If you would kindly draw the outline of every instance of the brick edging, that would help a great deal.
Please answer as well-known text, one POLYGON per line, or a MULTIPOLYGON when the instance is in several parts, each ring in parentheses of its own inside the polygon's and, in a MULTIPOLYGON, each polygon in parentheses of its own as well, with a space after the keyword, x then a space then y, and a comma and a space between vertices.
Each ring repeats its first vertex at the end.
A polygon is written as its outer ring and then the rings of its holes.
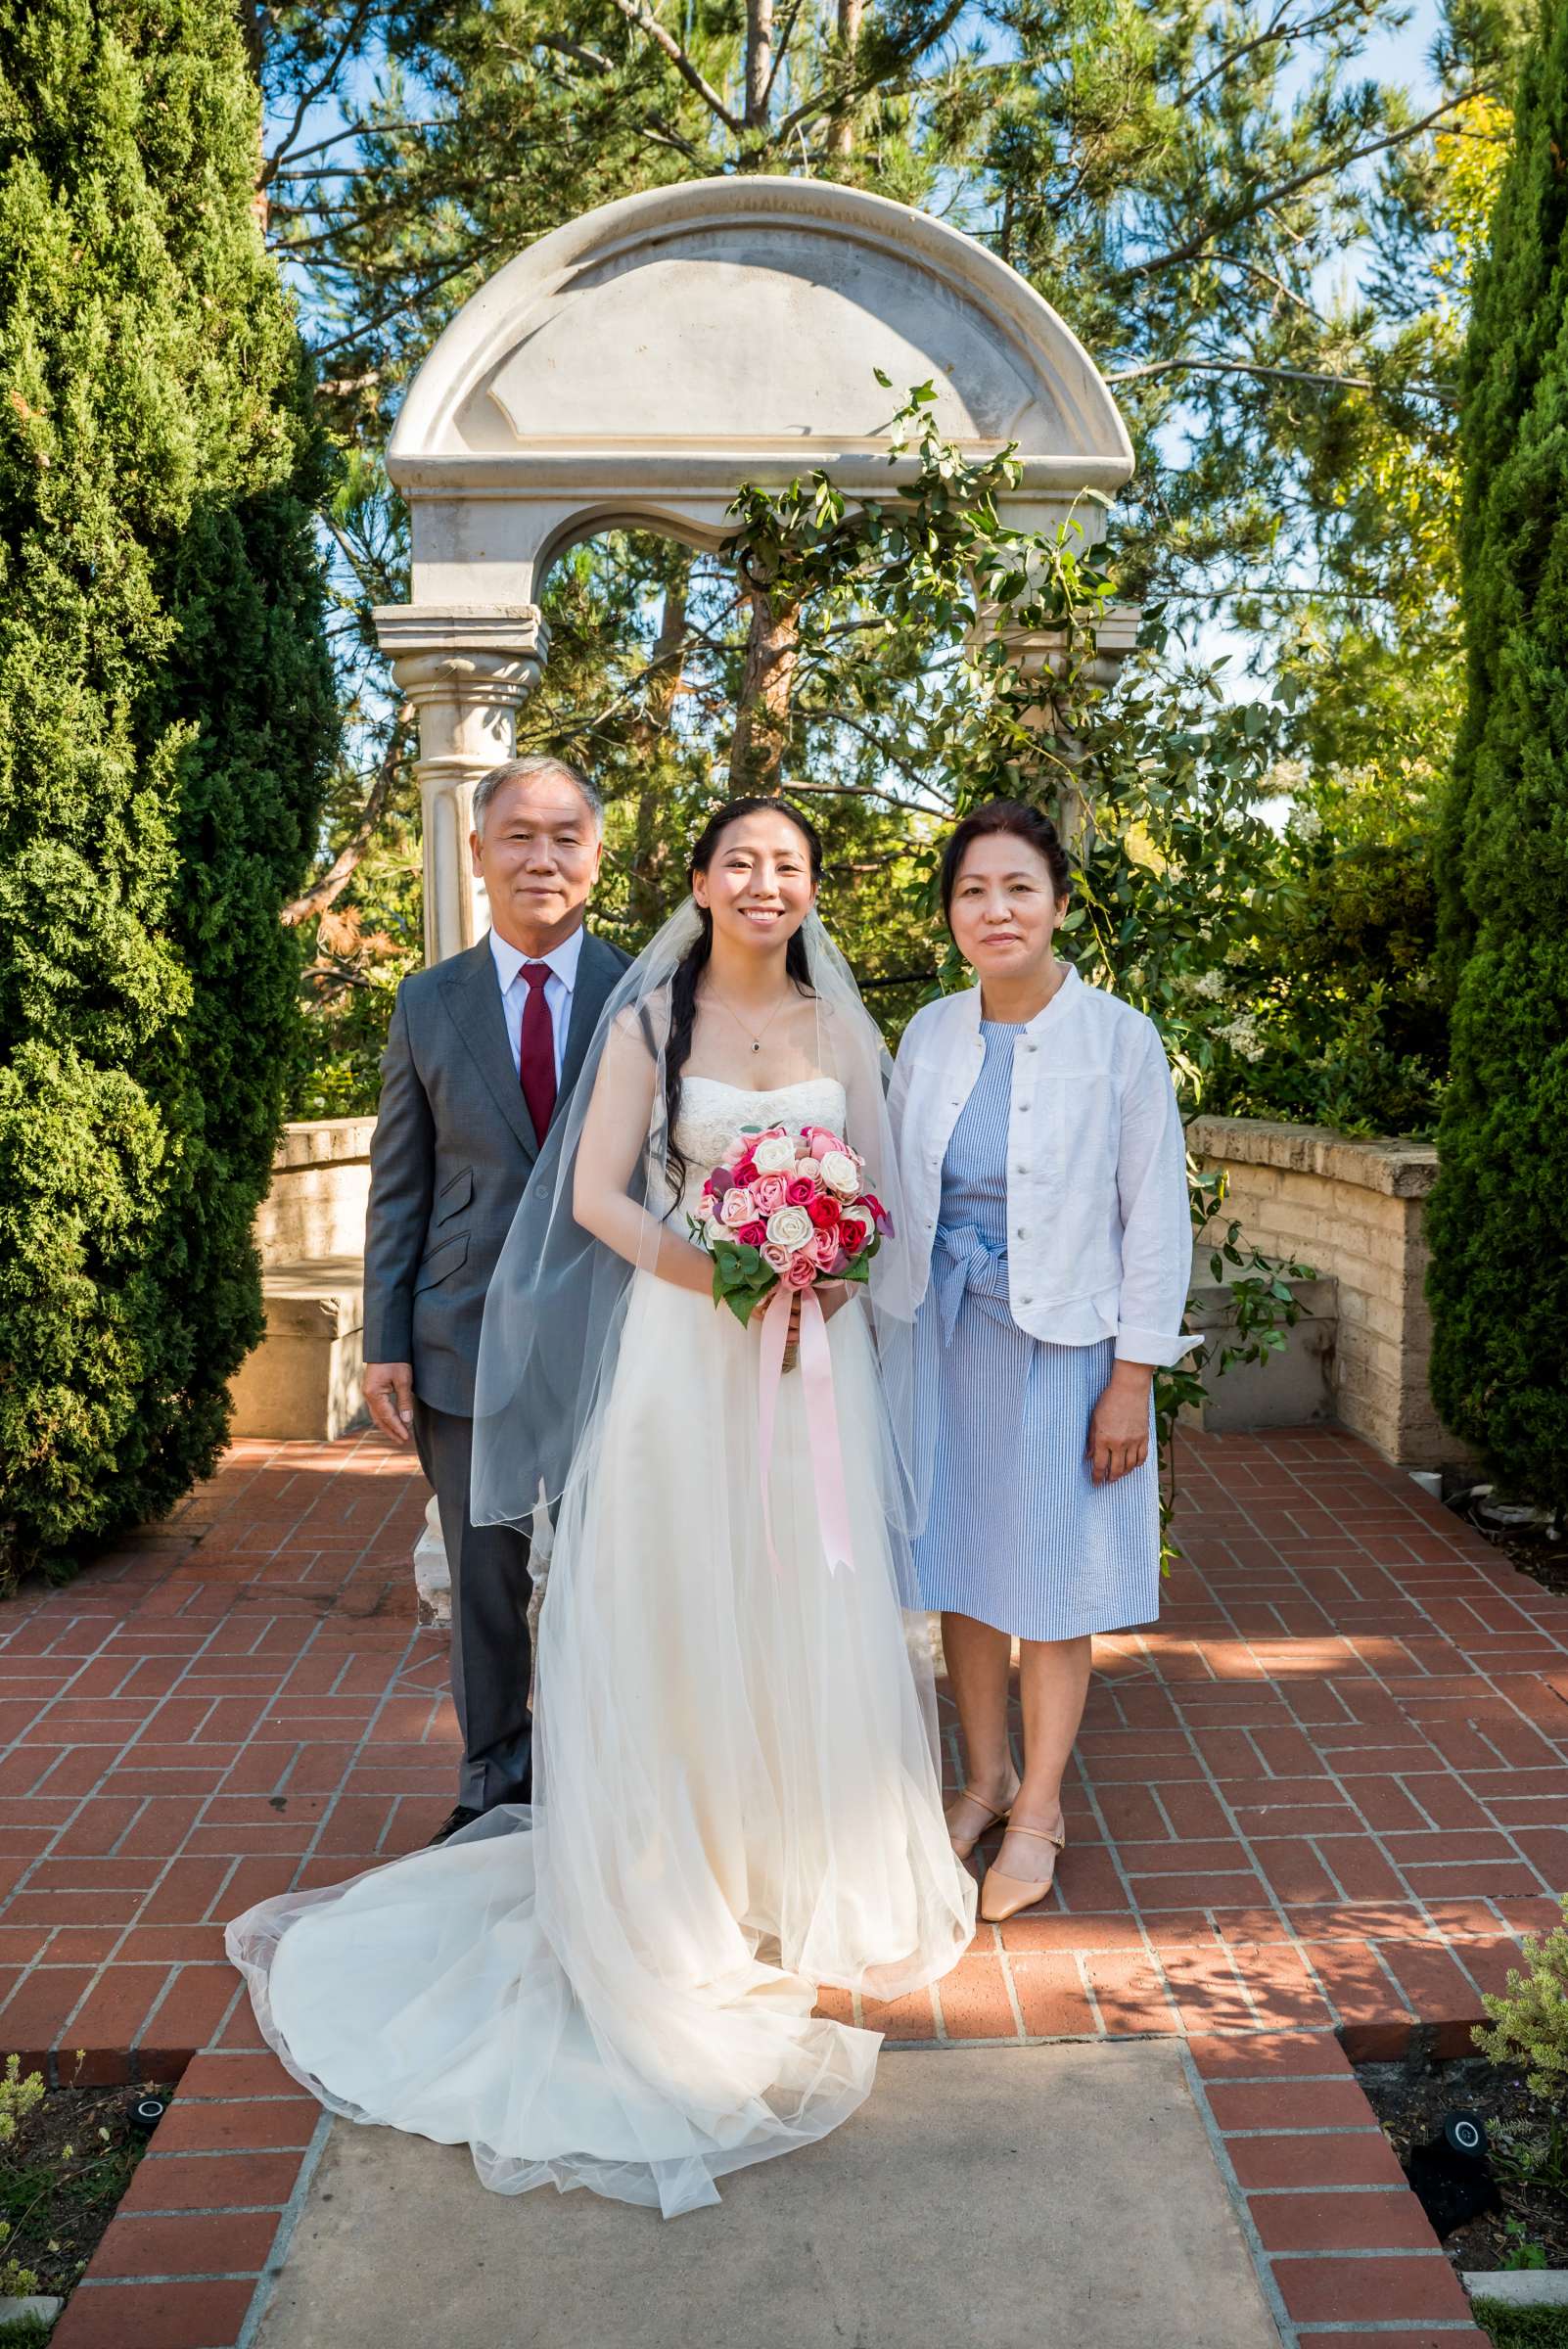
POLYGON ((294 2082, 270 2052, 246 2050, 195 2053, 184 2066, 175 2099, 160 2125, 86 2272, 70 2295, 51 2338, 51 2349, 238 2349, 251 2341, 266 2288, 281 2266, 302 2188, 330 2123, 315 2099, 294 2082))
POLYGON ((1487 2337, 1473 2323, 1469 2302, 1352 2070, 1350 2057, 1333 2033, 1287 2033, 1186 2041, 1182 2052, 1188 2084, 1257 2269, 1261 2288, 1285 2349, 1489 2349, 1487 2337))

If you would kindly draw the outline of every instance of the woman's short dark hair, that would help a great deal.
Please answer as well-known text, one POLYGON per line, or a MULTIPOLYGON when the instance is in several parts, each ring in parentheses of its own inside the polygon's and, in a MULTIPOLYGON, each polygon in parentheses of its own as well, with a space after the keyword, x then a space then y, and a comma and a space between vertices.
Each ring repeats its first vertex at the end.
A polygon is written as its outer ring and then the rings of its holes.
POLYGON ((1072 892, 1069 861, 1053 821, 1038 809, 1017 801, 999 799, 981 804, 958 823, 945 846, 941 872, 941 894, 944 916, 950 929, 950 905, 965 855, 975 840, 1003 834, 1017 837, 1039 854, 1048 868, 1053 894, 1059 904, 1066 901, 1072 892))

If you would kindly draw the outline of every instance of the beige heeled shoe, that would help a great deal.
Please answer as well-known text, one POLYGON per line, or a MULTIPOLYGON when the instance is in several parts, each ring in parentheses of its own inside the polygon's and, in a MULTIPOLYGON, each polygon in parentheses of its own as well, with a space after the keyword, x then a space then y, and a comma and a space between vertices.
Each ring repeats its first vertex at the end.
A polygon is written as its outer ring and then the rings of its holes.
MULTIPOLYGON (((1001 1923, 1043 1901, 1053 1886, 1056 1862, 1053 1858, 1050 1872, 1041 1880, 1028 1881, 1005 1874, 995 1865, 988 1868, 982 1884, 978 1910, 979 1917, 984 1921, 1001 1923)), ((1058 1856, 1066 1847, 1065 1816, 1060 1836, 1010 1822, 1008 1835, 1027 1837, 1053 1848, 1058 1856)))
POLYGON ((967 1861, 983 1837, 995 1825, 1008 1819, 1012 1797, 1000 1809, 992 1805, 965 1786, 956 1801, 972 1803, 983 1816, 974 1832, 965 1839, 954 1833, 952 1809, 945 1814, 951 1849, 958 1860, 967 1861))

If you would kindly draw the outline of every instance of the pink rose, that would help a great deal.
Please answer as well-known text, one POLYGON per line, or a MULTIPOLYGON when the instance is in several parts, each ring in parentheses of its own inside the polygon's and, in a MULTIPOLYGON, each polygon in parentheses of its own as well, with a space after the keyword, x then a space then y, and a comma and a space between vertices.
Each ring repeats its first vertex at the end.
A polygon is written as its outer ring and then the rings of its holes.
POLYGON ((813 1283, 817 1276, 818 1267, 809 1252, 803 1252, 795 1255, 790 1263, 780 1275, 783 1287, 791 1291, 802 1290, 813 1283))
POLYGON ((812 1179, 820 1174, 819 1161, 812 1155, 804 1155, 796 1160, 795 1174, 798 1178, 812 1179))
POLYGON ((761 1252, 764 1262, 776 1272, 782 1274, 788 1267, 792 1261, 792 1251, 764 1241, 761 1252))
POLYGON ((733 1228, 754 1220, 755 1209, 751 1191, 743 1185, 727 1191, 722 1202, 721 1219, 725 1225, 733 1228))
POLYGON ((736 1238, 741 1244, 761 1249, 766 1239, 766 1227, 764 1223, 754 1221, 737 1227, 735 1233, 736 1238))
POLYGON ((788 1187, 784 1178, 776 1174, 760 1174, 750 1186, 751 1195, 758 1212, 764 1219, 786 1203, 788 1187))
POLYGON ((826 1271, 843 1253, 840 1237, 836 1229, 820 1228, 814 1232, 813 1239, 802 1253, 810 1255, 819 1268, 826 1271))
POLYGON ((829 1129, 815 1126, 803 1128, 803 1138, 810 1155, 818 1161, 829 1150, 844 1152, 847 1146, 843 1140, 829 1129))
POLYGON ((811 1180, 797 1177, 789 1180, 786 1186, 787 1203, 799 1207, 808 1207, 816 1196, 816 1186, 811 1180))

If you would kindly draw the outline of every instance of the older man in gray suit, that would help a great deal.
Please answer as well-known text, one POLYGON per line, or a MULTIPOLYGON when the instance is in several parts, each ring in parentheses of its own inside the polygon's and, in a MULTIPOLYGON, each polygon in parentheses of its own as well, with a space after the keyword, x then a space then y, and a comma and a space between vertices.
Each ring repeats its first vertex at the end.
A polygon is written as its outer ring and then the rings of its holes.
POLYGON ((585 929, 583 918, 602 856, 603 806, 589 781, 557 759, 531 756, 494 768, 475 789, 471 855, 488 893, 492 929, 475 947, 408 978, 399 989, 389 1035, 372 1154, 365 1267, 365 1400, 376 1424, 397 1444, 413 1442, 437 1496, 452 1584, 452 1694, 464 1746, 456 1808, 433 1840, 438 1842, 497 1804, 530 1799, 530 1746, 528 1539, 509 1526, 474 1526, 468 1512, 474 1390, 484 1298, 497 1258, 550 1125, 573 1088, 600 1012, 628 957, 585 929))

